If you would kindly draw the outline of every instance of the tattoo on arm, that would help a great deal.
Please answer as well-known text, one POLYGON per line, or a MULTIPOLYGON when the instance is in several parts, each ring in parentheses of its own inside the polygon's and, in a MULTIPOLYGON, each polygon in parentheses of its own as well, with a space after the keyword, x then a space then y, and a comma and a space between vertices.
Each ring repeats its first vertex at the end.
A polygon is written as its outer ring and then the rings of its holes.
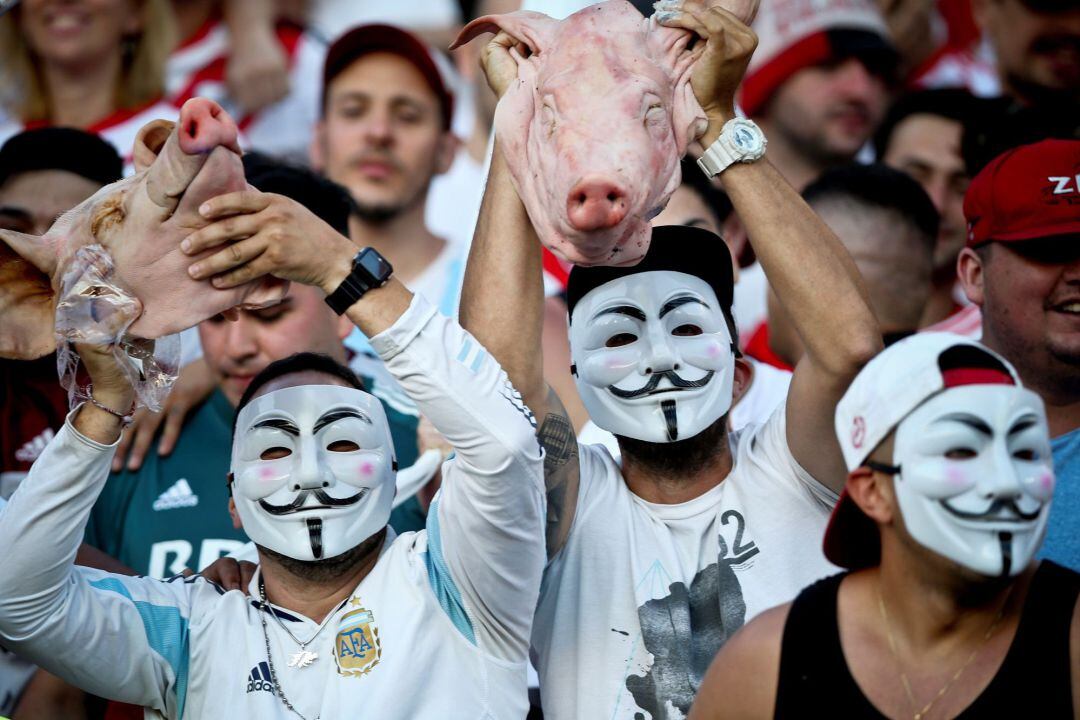
POLYGON ((579 486, 579 464, 577 440, 566 411, 554 391, 549 389, 548 400, 548 410, 538 432, 539 440, 545 451, 544 471, 547 500, 547 515, 546 540, 548 559, 552 558, 564 546, 572 525, 577 502, 579 486))

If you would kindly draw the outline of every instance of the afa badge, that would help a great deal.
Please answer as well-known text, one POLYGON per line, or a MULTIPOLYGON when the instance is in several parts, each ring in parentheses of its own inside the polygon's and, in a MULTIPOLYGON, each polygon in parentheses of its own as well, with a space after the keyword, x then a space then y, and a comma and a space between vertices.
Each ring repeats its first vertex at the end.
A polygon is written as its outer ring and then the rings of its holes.
POLYGON ((353 598, 350 603, 358 608, 350 611, 342 617, 334 644, 333 652, 339 675, 359 677, 371 671, 378 663, 381 657, 381 648, 378 629, 372 612, 362 607, 358 598, 353 598))

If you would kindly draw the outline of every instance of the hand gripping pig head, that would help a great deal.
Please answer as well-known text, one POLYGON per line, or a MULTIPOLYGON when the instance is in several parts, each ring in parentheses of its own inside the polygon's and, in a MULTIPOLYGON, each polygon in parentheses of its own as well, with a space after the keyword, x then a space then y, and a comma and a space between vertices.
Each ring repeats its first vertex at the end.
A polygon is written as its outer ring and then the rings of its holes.
POLYGON ((650 244, 649 220, 661 211, 680 180, 679 161, 689 145, 706 129, 706 117, 688 82, 698 54, 690 49, 695 36, 686 30, 660 26, 654 18, 646 19, 626 0, 612 0, 592 5, 559 22, 540 13, 522 12, 480 17, 465 27, 454 46, 487 32, 504 31, 530 49, 527 58, 515 52, 519 79, 504 94, 496 110, 495 127, 510 167, 515 186, 544 245, 563 258, 579 265, 631 265, 639 261, 650 244))
POLYGON ((202 202, 221 194, 246 189, 234 122, 217 104, 203 98, 194 98, 181 107, 178 123, 157 120, 141 128, 132 151, 136 174, 107 186, 60 217, 42 237, 0 230, 0 358, 35 359, 56 349, 56 335, 72 341, 113 344, 124 338, 152 339, 175 333, 236 305, 266 305, 283 297, 286 285, 273 279, 256 280, 234 290, 217 290, 209 282, 191 280, 186 269, 196 259, 185 255, 178 246, 187 235, 209 224, 197 212, 202 202))

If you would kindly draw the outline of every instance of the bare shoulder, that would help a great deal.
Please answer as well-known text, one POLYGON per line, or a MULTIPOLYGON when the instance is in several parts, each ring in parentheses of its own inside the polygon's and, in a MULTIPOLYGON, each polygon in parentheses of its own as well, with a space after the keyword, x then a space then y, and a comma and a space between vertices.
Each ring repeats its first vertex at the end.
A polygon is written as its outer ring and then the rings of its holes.
POLYGON ((766 611, 739 630, 724 646, 714 659, 701 686, 690 715, 690 720, 731 720, 773 717, 779 672, 782 637, 790 607, 789 603, 766 611))

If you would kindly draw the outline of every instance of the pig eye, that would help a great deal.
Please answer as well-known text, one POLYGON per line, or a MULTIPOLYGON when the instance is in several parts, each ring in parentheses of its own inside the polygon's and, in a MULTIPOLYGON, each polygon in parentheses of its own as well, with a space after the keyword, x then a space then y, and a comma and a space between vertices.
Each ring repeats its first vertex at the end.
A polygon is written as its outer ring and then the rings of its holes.
POLYGON ((658 102, 653 102, 647 109, 644 118, 644 122, 645 126, 654 125, 666 124, 667 115, 662 104, 658 102))
POLYGON ((637 336, 631 333, 620 333, 611 337, 606 341, 605 346, 611 348, 625 346, 637 341, 637 336))
POLYGON ((283 458, 288 456, 291 454, 291 450, 287 448, 278 446, 265 449, 260 455, 260 460, 274 460, 283 458))
POLYGON ((555 110, 548 104, 543 104, 541 112, 541 118, 542 122, 548 131, 549 135, 553 134, 557 125, 555 110))
POLYGON ((360 449, 359 445, 353 441, 345 440, 339 440, 329 444, 326 448, 328 451, 335 452, 352 452, 360 449))

